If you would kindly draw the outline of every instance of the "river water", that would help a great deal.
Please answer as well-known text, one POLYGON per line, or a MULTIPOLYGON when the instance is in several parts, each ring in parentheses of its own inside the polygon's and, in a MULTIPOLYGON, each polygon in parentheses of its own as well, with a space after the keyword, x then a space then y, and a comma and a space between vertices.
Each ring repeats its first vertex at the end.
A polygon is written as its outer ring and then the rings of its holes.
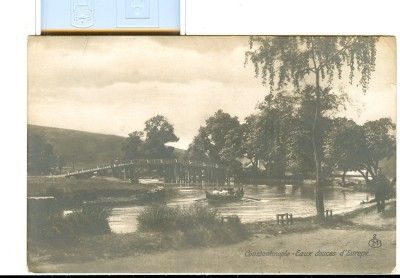
MULTIPOLYGON (((294 217, 303 217, 315 215, 315 197, 312 186, 291 186, 293 185, 279 186, 259 185, 257 186, 245 186, 245 197, 261 199, 260 201, 245 199, 238 202, 229 203, 218 205, 211 205, 204 201, 200 201, 212 208, 217 208, 220 213, 225 216, 232 215, 238 215, 243 223, 250 222, 275 219, 277 213, 292 213, 294 217)), ((335 188, 326 188, 324 195, 326 209, 332 209, 334 214, 347 212, 359 207, 361 201, 372 197, 368 193, 362 192, 343 190, 335 188)), ((134 232, 137 228, 137 223, 136 216, 147 207, 143 206, 132 205, 112 208, 109 218, 110 229, 115 233, 129 233, 134 232)), ((177 195, 168 201, 168 206, 183 206, 193 204, 206 197, 204 190, 196 188, 177 188, 177 195)))

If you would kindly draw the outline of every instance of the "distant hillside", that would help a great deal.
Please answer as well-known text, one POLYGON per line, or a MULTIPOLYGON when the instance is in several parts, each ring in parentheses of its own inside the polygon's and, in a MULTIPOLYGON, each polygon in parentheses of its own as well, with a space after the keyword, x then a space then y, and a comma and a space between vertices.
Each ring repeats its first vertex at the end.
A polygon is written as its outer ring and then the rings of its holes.
POLYGON ((121 149, 124 141, 123 137, 72 130, 31 125, 28 125, 28 136, 35 134, 43 135, 48 143, 52 144, 56 153, 64 156, 69 164, 73 161, 79 164, 81 163, 86 164, 107 163, 123 155, 121 149))
MULTIPOLYGON (((68 166, 71 166, 74 160, 76 166, 94 165, 108 163, 123 156, 122 152, 122 148, 125 138, 120 136, 100 134, 81 131, 57 128, 32 125, 28 125, 28 136, 35 134, 43 135, 47 142, 53 145, 55 153, 59 155, 63 155, 66 159, 68 166)), ((185 152, 185 150, 175 149, 176 156, 181 157, 185 152)))

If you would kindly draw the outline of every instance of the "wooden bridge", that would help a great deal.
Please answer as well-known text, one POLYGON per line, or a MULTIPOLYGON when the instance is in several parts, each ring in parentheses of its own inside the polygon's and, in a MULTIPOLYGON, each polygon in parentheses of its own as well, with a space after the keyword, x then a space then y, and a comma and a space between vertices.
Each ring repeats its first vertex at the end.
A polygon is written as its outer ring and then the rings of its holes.
POLYGON ((219 185, 230 184, 235 181, 232 175, 225 167, 223 167, 217 164, 192 161, 187 161, 175 159, 137 159, 128 161, 112 163, 94 168, 84 170, 80 170, 66 174, 65 177, 69 178, 73 177, 78 178, 89 178, 93 176, 111 176, 123 179, 129 179, 133 183, 137 183, 141 172, 145 169, 151 169, 156 170, 161 173, 164 179, 164 183, 185 184, 200 184, 219 185))

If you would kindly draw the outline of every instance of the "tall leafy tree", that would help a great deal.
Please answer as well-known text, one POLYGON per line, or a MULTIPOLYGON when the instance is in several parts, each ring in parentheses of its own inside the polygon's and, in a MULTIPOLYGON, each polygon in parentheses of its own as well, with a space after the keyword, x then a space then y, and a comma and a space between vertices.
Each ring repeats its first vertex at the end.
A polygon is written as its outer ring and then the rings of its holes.
POLYGON ((145 126, 144 130, 146 137, 144 144, 144 150, 146 157, 155 158, 171 158, 174 156, 173 152, 174 148, 166 145, 167 143, 176 142, 180 139, 175 135, 173 126, 163 115, 158 115, 153 117, 145 122, 145 126))
POLYGON ((187 158, 189 159, 193 159, 199 161, 203 161, 210 162, 214 161, 217 156, 216 151, 212 144, 210 139, 208 136, 207 131, 205 127, 200 127, 198 133, 194 138, 192 142, 189 146, 187 153, 187 158))
POLYGON ((321 153, 318 138, 321 116, 321 93, 324 88, 333 83, 335 77, 341 80, 344 67, 348 68, 349 82, 352 83, 355 74, 359 74, 359 82, 363 91, 367 90, 370 79, 375 69, 376 49, 376 37, 332 36, 282 36, 274 37, 252 36, 250 40, 250 50, 246 52, 246 62, 251 61, 255 68, 256 77, 261 77, 262 83, 269 84, 271 93, 289 85, 299 92, 304 85, 308 84, 315 87, 315 109, 311 135, 316 173, 316 183, 315 188, 317 217, 322 220, 324 216, 324 204, 321 177, 321 153))
POLYGON ((44 136, 37 134, 28 135, 28 173, 33 174, 39 174, 39 175, 52 173, 56 166, 57 160, 54 154, 53 150, 53 146, 47 142, 44 136))
MULTIPOLYGON (((297 171, 301 173, 304 176, 310 176, 310 174, 315 174, 315 163, 313 153, 312 135, 316 104, 315 87, 307 84, 301 91, 297 98, 299 106, 298 106, 293 124, 294 128, 290 135, 293 137, 293 143, 291 151, 292 160, 296 165, 297 171)), ((332 124, 332 112, 336 112, 339 108, 345 104, 347 100, 347 96, 344 94, 339 94, 335 92, 329 87, 326 87, 321 90, 320 101, 320 113, 321 117, 319 121, 319 127, 316 131, 315 136, 316 146, 318 146, 318 151, 321 155, 321 166, 323 174, 328 174, 329 170, 328 166, 328 162, 324 160, 326 149, 326 139, 332 124)))
POLYGON ((332 167, 340 169, 343 173, 343 182, 347 171, 357 171, 365 178, 366 182, 377 177, 380 162, 384 159, 388 159, 395 154, 395 136, 394 138, 395 124, 388 118, 383 118, 373 121, 369 121, 361 126, 350 120, 343 118, 338 118, 334 120, 333 128, 330 130, 329 141, 326 148, 328 149, 328 160, 332 167))
POLYGON ((259 127, 257 131, 259 138, 258 142, 260 143, 259 150, 261 150, 260 156, 266 163, 265 167, 268 171, 270 176, 277 177, 284 177, 287 164, 289 150, 292 143, 291 133, 293 130, 293 120, 295 112, 294 101, 295 103, 294 97, 289 95, 287 92, 279 92, 274 95, 270 94, 265 97, 264 102, 259 105, 259 119, 258 123, 259 127))
POLYGON ((244 156, 250 161, 252 170, 254 171, 258 171, 258 163, 262 156, 263 148, 263 143, 261 133, 262 135, 262 127, 260 123, 260 117, 258 114, 254 114, 246 117, 244 124, 242 125, 243 135, 243 143, 242 147, 244 156))
POLYGON ((199 133, 198 133, 189 147, 188 152, 191 158, 202 159, 212 162, 226 165, 237 170, 237 163, 236 159, 242 156, 242 152, 243 134, 242 127, 237 117, 233 117, 219 109, 214 115, 206 120, 206 125, 199 128, 199 133))
POLYGON ((360 171, 362 174, 362 169, 364 168, 363 163, 369 156, 363 128, 355 123, 354 121, 343 118, 337 118, 332 121, 331 130, 330 130, 326 146, 327 152, 327 161, 331 169, 338 169, 342 171, 342 184, 345 185, 346 172, 350 171, 360 171))
POLYGON ((67 161, 65 156, 63 155, 57 155, 56 158, 56 164, 59 171, 60 176, 62 172, 62 170, 67 164, 67 161))
POLYGON ((374 179, 377 177, 379 166, 380 161, 386 158, 389 158, 395 154, 395 148, 396 142, 394 133, 396 127, 390 118, 383 118, 373 121, 369 121, 364 124, 363 128, 365 136, 365 140, 368 151, 368 155, 363 162, 368 174, 374 179))
POLYGON ((124 154, 124 159, 126 160, 130 160, 134 159, 143 158, 143 142, 142 138, 144 135, 144 133, 140 131, 134 131, 128 135, 128 138, 126 138, 122 148, 122 150, 124 154))

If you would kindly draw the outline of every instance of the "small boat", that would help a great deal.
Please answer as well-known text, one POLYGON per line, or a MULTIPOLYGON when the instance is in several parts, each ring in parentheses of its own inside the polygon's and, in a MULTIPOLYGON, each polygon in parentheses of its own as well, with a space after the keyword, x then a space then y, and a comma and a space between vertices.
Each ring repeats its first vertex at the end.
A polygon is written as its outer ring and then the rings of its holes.
POLYGON ((244 191, 243 187, 241 187, 237 189, 233 188, 228 188, 216 189, 210 192, 208 191, 205 192, 207 201, 215 203, 230 202, 232 202, 237 201, 242 199, 244 195, 244 191))

